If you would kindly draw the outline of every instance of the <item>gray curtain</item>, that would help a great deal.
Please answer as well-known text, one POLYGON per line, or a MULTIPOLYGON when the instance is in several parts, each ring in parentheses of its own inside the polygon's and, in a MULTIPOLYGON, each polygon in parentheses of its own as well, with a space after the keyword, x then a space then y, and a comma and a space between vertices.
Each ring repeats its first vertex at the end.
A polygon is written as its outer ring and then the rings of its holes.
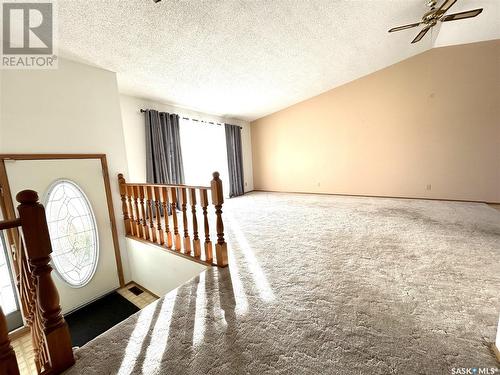
POLYGON ((145 110, 146 145, 147 171, 147 183, 172 184, 184 184, 184 179, 183 165, 180 141, 179 128, 179 116, 175 114, 171 114, 152 110, 145 110))
POLYGON ((225 124, 226 143, 228 164, 229 180, 230 191, 229 196, 234 197, 239 196, 244 194, 244 182, 242 158, 241 131, 240 127, 235 125, 225 124))

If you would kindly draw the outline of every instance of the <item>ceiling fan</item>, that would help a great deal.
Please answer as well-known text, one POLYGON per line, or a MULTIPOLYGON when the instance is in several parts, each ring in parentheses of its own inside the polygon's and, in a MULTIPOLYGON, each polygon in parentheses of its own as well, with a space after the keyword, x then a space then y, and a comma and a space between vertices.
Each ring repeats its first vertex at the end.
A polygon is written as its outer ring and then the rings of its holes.
POLYGON ((416 36, 411 43, 415 43, 421 40, 430 29, 436 25, 438 21, 444 22, 458 20, 475 17, 481 13, 483 9, 481 8, 447 15, 443 15, 456 3, 457 0, 444 0, 440 7, 436 9, 437 0, 428 0, 426 4, 431 10, 424 14, 420 22, 397 27, 391 29, 387 32, 393 32, 407 29, 419 26, 420 25, 426 25, 416 36))

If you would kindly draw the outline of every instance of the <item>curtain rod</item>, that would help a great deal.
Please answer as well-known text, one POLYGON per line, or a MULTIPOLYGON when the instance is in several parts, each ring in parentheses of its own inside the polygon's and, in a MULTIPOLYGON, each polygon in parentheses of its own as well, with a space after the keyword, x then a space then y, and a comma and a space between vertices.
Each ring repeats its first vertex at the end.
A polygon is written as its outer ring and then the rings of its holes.
MULTIPOLYGON (((186 120, 190 120, 192 121, 206 123, 221 126, 225 124, 221 123, 207 121, 195 119, 194 118, 182 117, 182 119, 186 120)), ((142 113, 144 113, 148 110, 142 109, 140 109, 141 114, 142 113)), ((237 126, 241 129, 244 129, 240 126, 237 126)))

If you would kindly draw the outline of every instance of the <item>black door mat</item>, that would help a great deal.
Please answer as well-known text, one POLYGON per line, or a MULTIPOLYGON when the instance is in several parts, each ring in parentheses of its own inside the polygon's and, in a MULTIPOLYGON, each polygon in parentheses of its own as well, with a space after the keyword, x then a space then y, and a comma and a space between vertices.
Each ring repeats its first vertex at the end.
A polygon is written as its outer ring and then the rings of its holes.
POLYGON ((65 316, 65 319, 68 324, 72 340, 72 346, 82 346, 96 337, 127 318, 136 312, 140 310, 139 308, 115 291, 65 316))
POLYGON ((137 296, 143 293, 143 290, 137 287, 138 286, 133 286, 128 289, 128 290, 133 293, 133 294, 137 296))

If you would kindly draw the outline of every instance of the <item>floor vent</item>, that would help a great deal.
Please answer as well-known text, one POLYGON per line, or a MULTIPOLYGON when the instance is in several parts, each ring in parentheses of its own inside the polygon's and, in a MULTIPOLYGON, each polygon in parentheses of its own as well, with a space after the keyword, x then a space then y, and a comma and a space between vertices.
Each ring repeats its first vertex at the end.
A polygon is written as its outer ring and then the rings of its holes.
POLYGON ((142 290, 136 286, 133 286, 129 288, 129 291, 133 293, 133 294, 137 296, 143 293, 143 290, 142 290))

